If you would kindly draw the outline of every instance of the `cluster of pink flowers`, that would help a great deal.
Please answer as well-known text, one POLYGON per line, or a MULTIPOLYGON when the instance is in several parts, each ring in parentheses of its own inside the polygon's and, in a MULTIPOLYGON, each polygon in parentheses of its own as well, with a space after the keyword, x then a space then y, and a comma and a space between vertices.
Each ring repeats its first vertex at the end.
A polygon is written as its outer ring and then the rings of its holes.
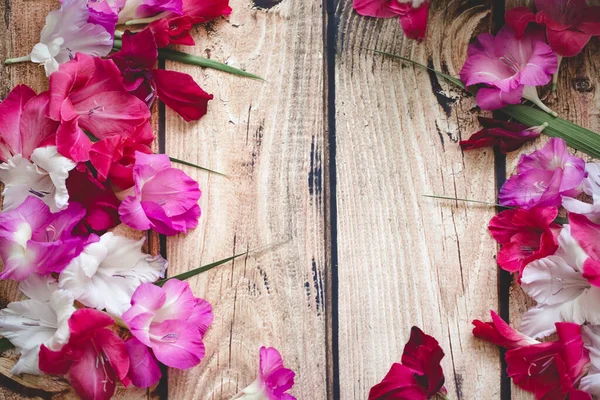
POLYGON ((492 322, 474 321, 476 336, 507 349, 506 358, 508 374, 518 386, 535 394, 538 399, 589 399, 600 394, 600 317, 597 306, 600 295, 600 163, 590 163, 570 154, 563 139, 551 138, 544 147, 532 153, 521 156, 515 174, 506 181, 499 193, 499 203, 509 208, 493 217, 489 224, 490 234, 502 246, 496 260, 501 268, 514 274, 523 291, 538 303, 523 315, 519 331, 513 329, 492 311, 492 322), (558 340, 542 342, 537 340, 557 333, 558 340))
MULTIPOLYGON (((3 265, 0 278, 16 280, 27 299, 10 303, 0 314, 0 335, 10 340, 21 356, 11 373, 64 374, 82 399, 111 399, 117 384, 146 388, 157 383, 161 375, 159 364, 184 370, 198 365, 205 355, 204 336, 213 320, 212 307, 206 300, 194 296, 188 283, 175 279, 165 279, 167 260, 141 252, 144 240, 134 240, 109 231, 121 223, 139 231, 152 230, 165 235, 176 235, 197 227, 201 212, 198 203, 201 194, 197 181, 172 165, 169 156, 152 153, 151 105, 157 97, 188 121, 202 118, 212 97, 200 88, 189 75, 156 68, 158 49, 172 43, 193 45, 189 31, 195 25, 231 13, 227 0, 182 0, 165 2, 146 0, 109 1, 63 0, 60 9, 49 13, 39 41, 27 59, 43 65, 49 78, 49 90, 38 94, 26 85, 16 86, 0 104, 0 181, 4 184, 3 199, 4 208, 0 215, 0 255, 3 265), (124 32, 121 50, 109 55, 115 41, 115 25, 131 21, 150 25, 136 33, 124 32)), ((285 368, 277 350, 262 348, 259 379, 237 397, 268 400, 293 399, 286 391, 292 387, 294 372, 285 368)))

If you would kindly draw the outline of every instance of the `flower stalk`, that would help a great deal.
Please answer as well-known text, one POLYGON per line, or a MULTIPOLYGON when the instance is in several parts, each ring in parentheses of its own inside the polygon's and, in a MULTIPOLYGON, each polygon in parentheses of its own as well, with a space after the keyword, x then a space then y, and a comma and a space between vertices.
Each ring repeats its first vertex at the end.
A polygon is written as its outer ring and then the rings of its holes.
POLYGON ((526 86, 523 91, 523 98, 524 98, 530 101, 540 108, 540 109, 554 117, 558 117, 558 113, 552 110, 543 103, 539 97, 536 88, 532 86, 526 86))
POLYGON ((552 92, 556 92, 558 84, 558 81, 559 73, 563 58, 563 56, 559 55, 558 56, 558 64, 556 73, 553 75, 552 84, 552 92))
POLYGON ((31 56, 29 55, 24 56, 15 58, 6 59, 4 63, 6 65, 8 65, 20 63, 27 62, 31 61, 31 56))

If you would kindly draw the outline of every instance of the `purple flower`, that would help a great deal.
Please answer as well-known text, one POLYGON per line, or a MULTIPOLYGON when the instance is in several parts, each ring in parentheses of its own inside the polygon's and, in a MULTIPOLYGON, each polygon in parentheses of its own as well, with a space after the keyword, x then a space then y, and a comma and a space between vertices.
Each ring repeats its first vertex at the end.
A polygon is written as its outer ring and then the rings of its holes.
POLYGON ((53 214, 45 203, 37 197, 28 196, 20 206, 10 211, 0 213, 0 256, 4 263, 4 269, 0 275, 0 279, 12 279, 21 281, 35 273, 42 275, 54 272, 61 272, 71 260, 80 254, 86 242, 84 238, 72 236, 71 231, 86 213, 83 207, 77 203, 71 203, 67 209, 53 214))
POLYGON ((194 296, 188 283, 175 279, 170 279, 161 287, 148 283, 141 284, 133 294, 131 302, 132 307, 123 314, 122 318, 129 327, 132 334, 142 343, 152 349, 155 356, 159 361, 170 367, 181 369, 187 369, 199 364, 205 353, 205 349, 202 339, 213 319, 212 308, 207 301, 194 296))
POLYGON ((153 229, 159 233, 167 235, 174 235, 180 232, 184 232, 197 226, 199 217, 201 212, 197 202, 201 194, 197 182, 180 170, 172 167, 168 156, 162 154, 156 155, 137 152, 135 154, 136 160, 133 169, 133 178, 135 186, 119 194, 123 201, 119 208, 119 214, 123 223, 137 230, 144 230, 153 229))
POLYGON ((499 197, 500 204, 508 206, 516 206, 529 209, 535 206, 561 206, 561 196, 575 197, 582 192, 582 181, 585 176, 585 161, 568 153, 566 144, 563 139, 553 138, 542 148, 529 155, 522 155, 517 166, 517 174, 508 179, 500 190, 499 197))
POLYGON ((523 97, 533 102, 548 113, 555 114, 542 103, 537 94, 536 86, 544 85, 550 82, 553 73, 557 71, 558 59, 544 39, 544 31, 530 27, 521 38, 517 38, 515 34, 508 26, 504 26, 495 37, 487 33, 479 35, 474 43, 469 46, 467 59, 460 73, 461 79, 468 87, 477 84, 486 84, 477 92, 477 103, 483 109, 497 110, 508 104, 519 104, 523 97))

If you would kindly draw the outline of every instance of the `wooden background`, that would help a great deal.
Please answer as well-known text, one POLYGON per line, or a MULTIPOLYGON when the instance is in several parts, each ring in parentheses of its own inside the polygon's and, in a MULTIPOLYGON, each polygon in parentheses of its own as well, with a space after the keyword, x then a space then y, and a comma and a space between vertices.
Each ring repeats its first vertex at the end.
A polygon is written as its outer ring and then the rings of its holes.
MULTIPOLYGON (((116 399, 228 399, 255 379, 260 345, 279 348, 286 364, 296 372, 296 384, 291 393, 301 400, 336 399, 366 399, 370 387, 382 379, 392 363, 399 360, 411 326, 416 324, 438 339, 446 354, 443 363, 450 399, 531 399, 512 385, 501 372, 501 355, 496 348, 471 338, 471 320, 486 319, 491 308, 515 324, 529 304, 507 274, 499 273, 495 263, 496 246, 485 228, 495 209, 484 206, 425 198, 427 193, 494 202, 498 187, 513 170, 519 154, 499 155, 490 149, 463 153, 456 142, 478 130, 476 102, 432 74, 371 52, 376 49, 405 56, 457 76, 466 56, 467 45, 476 34, 500 29, 505 9, 532 1, 433 0, 427 37, 422 44, 404 38, 397 20, 366 19, 353 12, 351 0, 231 0, 233 15, 194 30, 197 46, 183 50, 243 68, 267 79, 266 83, 170 62, 160 66, 189 73, 214 97, 207 116, 198 123, 187 124, 172 111, 158 107, 153 118, 159 139, 156 150, 228 174, 227 178, 184 167, 200 183, 202 215, 199 227, 187 235, 166 238, 150 237, 150 252, 160 252, 169 259, 171 275, 248 250, 263 249, 190 280, 196 295, 207 298, 214 306, 215 320, 206 337, 207 355, 200 366, 186 372, 170 370, 156 388, 117 392, 116 399)), ((581 56, 563 61, 558 96, 547 97, 548 104, 565 118, 600 132, 599 43, 594 38, 581 56)), ((58 7, 57 0, 5 0, 0 3, 0 58, 26 55, 37 41, 47 11, 58 7)), ((62 379, 8 376, 16 355, 7 352, 0 360, 0 399, 75 399, 62 379)), ((0 94, 3 98, 15 84, 25 83, 41 91, 48 87, 43 71, 36 65, 0 66, 0 94)), ((20 296, 14 283, 1 282, 1 307, 20 296)), ((544 141, 539 141, 524 150, 531 151, 544 141)))

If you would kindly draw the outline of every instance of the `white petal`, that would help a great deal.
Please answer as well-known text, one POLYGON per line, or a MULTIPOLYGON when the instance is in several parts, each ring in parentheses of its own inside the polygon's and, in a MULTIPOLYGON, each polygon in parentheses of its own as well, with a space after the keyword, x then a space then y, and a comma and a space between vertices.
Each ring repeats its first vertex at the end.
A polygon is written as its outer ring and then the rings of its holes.
POLYGON ((57 322, 56 315, 49 302, 43 302, 36 300, 26 300, 10 303, 6 308, 0 311, 0 334, 10 340, 16 347, 28 349, 39 345, 52 338, 58 327, 57 322))
POLYGON ((70 335, 70 331, 68 323, 70 317, 76 311, 73 305, 74 299, 73 295, 71 292, 64 290, 58 290, 54 292, 50 301, 51 306, 56 313, 57 329, 52 338, 44 343, 49 349, 56 351, 60 350, 64 344, 68 342, 70 335))
POLYGON ((136 19, 136 9, 144 2, 141 0, 127 0, 118 15, 119 19, 117 24, 122 24, 130 20, 136 19))
POLYGON ((28 278, 19 284, 19 288, 25 295, 31 299, 49 302, 53 294, 58 288, 58 282, 49 275, 43 276, 36 274, 31 274, 28 278))
MULTIPOLYGON (((56 146, 46 146, 48 147, 38 148, 34 150, 31 156, 31 161, 44 172, 48 174, 54 186, 54 208, 58 210, 65 209, 68 205, 69 196, 66 185, 66 181, 69 175, 69 171, 75 168, 76 163, 69 159, 59 154, 56 146)), ((52 206, 50 210, 54 212, 52 206)))
POLYGON ((31 61, 35 63, 45 63, 53 57, 50 53, 50 49, 49 49, 47 44, 43 43, 37 43, 33 48, 31 55, 31 61))
POLYGON ((582 274, 568 265, 566 261, 560 257, 556 256, 550 256, 535 261, 527 265, 523 271, 521 286, 526 293, 533 298, 540 304, 554 305, 575 299, 586 289, 590 286, 589 282, 583 278, 582 274))
POLYGON ((41 375, 42 373, 39 369, 39 351, 41 346, 37 345, 30 349, 20 349, 20 358, 14 366, 10 371, 11 374, 17 375, 25 373, 30 374, 41 375))
POLYGON ((574 269, 579 271, 583 271, 583 264, 588 257, 588 256, 578 243, 572 236, 570 233, 570 225, 564 225, 558 237, 559 249, 555 252, 555 256, 561 257, 563 259, 574 269))
POLYGON ((112 49, 113 41, 110 34, 100 25, 90 24, 86 24, 80 28, 68 30, 61 33, 66 43, 61 46, 60 52, 56 55, 55 59, 61 64, 71 60, 75 55, 75 53, 79 52, 94 56, 102 57, 108 55, 112 49))
POLYGON ((555 323, 561 320, 561 305, 548 306, 546 305, 540 305, 530 309, 524 314, 523 314, 519 331, 525 335, 529 336, 536 339, 542 338, 556 332, 555 323))
POLYGON ((584 346, 589 350, 589 354, 592 364, 598 369, 600 369, 600 326, 596 325, 586 325, 582 327, 582 335, 584 342, 584 346))
POLYGON ((592 368, 587 376, 583 377, 580 382, 579 389, 588 393, 596 396, 600 396, 600 370, 596 369, 597 368, 592 368))
POLYGON ((164 276, 167 263, 161 256, 153 257, 140 251, 145 239, 137 241, 124 237, 115 235, 110 232, 103 235, 99 242, 87 246, 83 253, 78 257, 60 274, 59 283, 60 287, 74 292, 76 299, 89 307, 100 309, 105 309, 111 314, 118 317, 129 308, 132 294, 141 283, 153 282, 164 276), (95 268, 95 272, 90 275, 89 271, 95 268), (94 268, 89 268, 90 264, 94 268))
POLYGON ((89 17, 89 11, 87 7, 87 0, 63 0, 62 5, 60 9, 51 11, 46 18, 46 24, 41 33, 40 42, 48 44, 54 39, 62 36, 61 32, 70 28, 78 28, 86 24, 89 17))

